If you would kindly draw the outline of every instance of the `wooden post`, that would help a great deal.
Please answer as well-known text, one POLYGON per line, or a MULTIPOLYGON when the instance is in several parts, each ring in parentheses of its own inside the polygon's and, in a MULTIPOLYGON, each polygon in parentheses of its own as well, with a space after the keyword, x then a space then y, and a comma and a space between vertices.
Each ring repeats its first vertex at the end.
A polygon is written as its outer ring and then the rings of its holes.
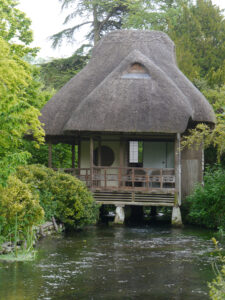
POLYGON ((160 171, 160 188, 163 188, 163 173, 161 168, 160 171))
POLYGON ((177 202, 176 205, 179 206, 181 205, 181 157, 180 140, 181 140, 180 133, 177 133, 176 139, 175 142, 175 179, 175 195, 176 197, 175 202, 177 202))
POLYGON ((124 144, 122 140, 120 140, 120 166, 119 170, 118 179, 119 179, 118 186, 121 187, 123 186, 122 178, 122 174, 124 161, 124 144))
MULTIPOLYGON (((100 136, 98 143, 98 166, 101 166, 101 146, 102 148, 101 143, 101 138, 100 136)), ((101 186, 101 175, 102 171, 103 170, 99 169, 98 168, 97 173, 100 179, 97 183, 97 186, 101 186)))
POLYGON ((81 161, 81 142, 79 138, 78 145, 78 175, 80 176, 81 161))
POLYGON ((93 185, 93 152, 94 146, 93 137, 90 137, 90 186, 92 189, 93 185))
POLYGON ((52 143, 49 143, 48 146, 48 167, 51 168, 52 168, 52 143))
POLYGON ((172 212, 172 225, 175 226, 179 227, 182 226, 182 219, 180 210, 181 200, 181 158, 180 139, 181 141, 180 133, 177 133, 175 141, 175 201, 172 212))
POLYGON ((72 150, 71 148, 72 152, 72 169, 76 168, 75 167, 75 145, 72 145, 72 150))
POLYGON ((135 177, 134 168, 132 168, 132 188, 134 188, 135 184, 134 185, 135 177))
POLYGON ((146 190, 148 191, 149 187, 150 189, 149 180, 149 175, 147 169, 145 172, 145 178, 146 184, 145 182, 146 186, 146 190))
POLYGON ((202 170, 201 175, 201 180, 203 187, 204 185, 204 176, 203 178, 204 170, 204 163, 205 159, 204 154, 204 144, 202 144, 202 165, 201 172, 202 170))
POLYGON ((98 166, 101 166, 101 137, 98 142, 98 166))
POLYGON ((104 186, 106 190, 107 184, 107 178, 106 174, 107 170, 105 168, 104 171, 104 186))

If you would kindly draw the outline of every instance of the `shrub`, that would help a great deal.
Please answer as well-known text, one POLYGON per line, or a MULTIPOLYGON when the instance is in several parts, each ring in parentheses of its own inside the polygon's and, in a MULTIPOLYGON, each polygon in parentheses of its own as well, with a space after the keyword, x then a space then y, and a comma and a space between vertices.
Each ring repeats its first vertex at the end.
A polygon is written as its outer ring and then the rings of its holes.
POLYGON ((67 227, 80 228, 88 224, 94 223, 96 220, 98 211, 98 207, 95 203, 91 193, 82 182, 73 176, 63 173, 54 171, 41 165, 29 165, 31 166, 19 167, 16 174, 16 176, 22 181, 28 184, 34 191, 38 191, 40 198, 40 203, 44 210, 47 218, 48 219, 53 216, 66 225, 67 227))
POLYGON ((16 233, 22 240, 26 236, 28 231, 31 230, 34 225, 38 225, 44 218, 44 212, 42 208, 39 203, 39 197, 37 193, 32 193, 28 185, 20 180, 15 176, 10 176, 8 180, 8 185, 4 188, 0 187, 0 199, 1 197, 0 206, 0 234, 6 237, 9 236, 14 238, 16 229, 16 233))
POLYGON ((51 191, 51 186, 55 183, 51 181, 54 176, 55 176, 55 172, 51 169, 49 169, 41 165, 31 165, 29 166, 21 166, 17 168, 16 176, 23 182, 29 185, 33 192, 33 193, 37 193, 39 194, 39 198, 40 204, 43 208, 45 212, 45 218, 46 220, 50 220, 52 216, 55 216, 57 203, 53 200, 54 197, 51 191))
POLYGON ((193 223, 200 225, 203 225, 209 228, 221 228, 225 229, 225 172, 220 166, 216 169, 207 169, 204 178, 204 186, 197 185, 192 195, 186 198, 189 205, 189 209, 188 220, 193 223))

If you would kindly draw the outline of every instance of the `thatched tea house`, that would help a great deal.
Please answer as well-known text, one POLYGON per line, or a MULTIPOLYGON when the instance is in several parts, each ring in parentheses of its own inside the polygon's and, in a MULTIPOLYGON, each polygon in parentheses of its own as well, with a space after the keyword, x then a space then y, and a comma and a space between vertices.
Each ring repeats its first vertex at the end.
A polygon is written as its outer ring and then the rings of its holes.
POLYGON ((113 204, 117 206, 117 219, 123 220, 123 207, 129 205, 133 207, 142 206, 173 206, 173 222, 181 223, 180 210, 181 201, 191 190, 196 182, 202 182, 203 153, 201 149, 180 151, 180 138, 190 128, 201 122, 212 124, 216 121, 212 108, 204 97, 182 73, 176 65, 175 50, 174 44, 165 33, 154 31, 142 31, 122 30, 112 32, 106 36, 94 47, 91 59, 86 67, 66 84, 45 106, 42 111, 41 121, 45 124, 46 140, 49 145, 49 167, 52 167, 51 150, 54 143, 67 143, 72 145, 72 162, 71 169, 66 170, 84 181, 94 194, 96 201, 102 204, 113 204), (75 145, 78 145, 78 167, 75 169, 75 145))

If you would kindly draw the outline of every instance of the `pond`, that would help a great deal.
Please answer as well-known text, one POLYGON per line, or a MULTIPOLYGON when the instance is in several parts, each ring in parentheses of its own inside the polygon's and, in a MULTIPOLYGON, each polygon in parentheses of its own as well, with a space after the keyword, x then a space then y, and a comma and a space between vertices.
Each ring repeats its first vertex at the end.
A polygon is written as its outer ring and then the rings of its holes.
POLYGON ((210 239, 212 235, 209 231, 191 227, 186 227, 182 229, 175 229, 166 224, 157 225, 122 227, 98 226, 90 227, 84 231, 60 237, 48 237, 39 242, 37 259, 32 262, 0 262, 0 299, 9 300, 16 300, 25 299, 29 300, 42 299, 62 299, 66 300, 75 299, 149 299, 153 300, 170 299, 199 299, 209 299, 207 284, 215 276, 212 270, 213 257, 209 254, 215 249, 210 239))

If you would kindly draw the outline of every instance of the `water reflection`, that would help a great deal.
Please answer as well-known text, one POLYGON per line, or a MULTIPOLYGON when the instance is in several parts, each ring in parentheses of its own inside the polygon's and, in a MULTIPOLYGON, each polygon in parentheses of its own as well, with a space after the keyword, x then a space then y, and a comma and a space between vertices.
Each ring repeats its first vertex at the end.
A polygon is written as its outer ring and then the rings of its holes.
POLYGON ((174 229, 166 227, 152 227, 92 227, 85 231, 61 238, 47 238, 41 241, 38 247, 39 253, 36 262, 16 263, 0 262, 0 299, 33 299, 97 299, 183 299, 208 299, 207 292, 207 282, 214 276, 211 267, 212 257, 208 254, 214 249, 210 240, 211 234, 207 231, 186 228, 182 229, 174 229))

